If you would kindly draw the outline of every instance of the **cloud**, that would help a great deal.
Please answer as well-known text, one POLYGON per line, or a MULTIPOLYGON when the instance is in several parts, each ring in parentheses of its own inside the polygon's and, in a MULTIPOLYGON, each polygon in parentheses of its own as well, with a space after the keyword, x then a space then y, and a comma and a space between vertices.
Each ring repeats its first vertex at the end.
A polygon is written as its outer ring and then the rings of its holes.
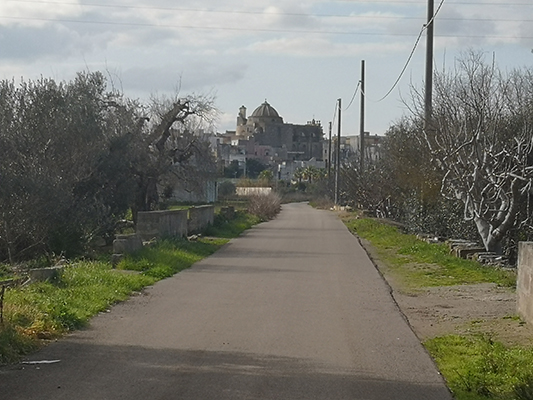
POLYGON ((264 9, 265 18, 264 19, 269 27, 288 29, 295 28, 305 29, 317 28, 321 25, 318 18, 313 16, 299 4, 295 5, 287 4, 276 6, 270 6, 264 9))
POLYGON ((168 93, 172 93, 181 88, 182 91, 188 92, 192 91, 203 92, 211 90, 212 88, 227 84, 234 84, 244 78, 246 70, 242 65, 230 64, 222 65, 212 61, 207 60, 191 62, 182 65, 174 64, 169 64, 161 66, 145 66, 129 68, 118 74, 124 86, 136 91, 147 93, 153 93, 157 92, 168 93))
POLYGON ((83 37, 63 27, 59 26, 24 27, 18 26, 0 26, 0 59, 7 60, 25 60, 32 61, 44 58, 48 59, 69 57, 74 54, 78 54, 89 51, 94 48, 95 42, 88 37, 83 37))
POLYGON ((257 42, 248 47, 248 52, 262 53, 274 55, 286 55, 300 57, 316 57, 320 58, 329 57, 342 57, 359 56, 371 53, 376 54, 390 55, 392 53, 403 52, 408 48, 408 44, 397 42, 389 42, 361 43, 355 40, 348 42, 336 42, 320 37, 295 37, 293 38, 284 38, 268 40, 257 42))

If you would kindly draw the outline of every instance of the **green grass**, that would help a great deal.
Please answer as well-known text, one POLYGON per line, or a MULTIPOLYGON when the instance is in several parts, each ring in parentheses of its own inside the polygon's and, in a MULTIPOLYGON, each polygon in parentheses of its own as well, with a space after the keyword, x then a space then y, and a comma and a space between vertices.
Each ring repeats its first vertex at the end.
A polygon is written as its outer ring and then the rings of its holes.
POLYGON ((478 400, 489 399, 512 400, 533 400, 533 349, 520 347, 506 347, 501 343, 492 341, 490 338, 481 336, 465 336, 449 335, 425 341, 425 346, 437 363, 449 386, 457 400, 478 400))
MULTIPOLYGON (((219 218, 208 234, 214 237, 203 237, 195 241, 167 238, 159 241, 155 244, 127 257, 120 262, 115 270, 109 262, 95 262, 79 261, 67 266, 57 281, 31 284, 24 287, 8 289, 5 294, 4 305, 4 323, 0 327, 0 364, 5 363, 16 362, 20 357, 36 350, 47 340, 54 339, 69 331, 85 326, 92 316, 107 309, 113 304, 127 299, 132 293, 191 266, 196 262, 214 253, 231 238, 239 235, 259 221, 254 217, 239 211, 234 221, 226 221, 219 218)), ((8 276, 8 268, 3 268, 0 276, 8 276)))
POLYGON ((236 216, 235 220, 227 221, 218 214, 215 220, 215 224, 208 228, 207 235, 222 238, 232 238, 237 237, 244 231, 261 222, 259 217, 240 211, 236 211, 236 216))
POLYGON ((112 304, 126 299, 131 293, 155 282, 154 278, 138 274, 127 274, 112 269, 110 263, 90 262, 82 262, 66 267, 57 281, 31 284, 21 288, 6 290, 4 302, 4 325, 0 331, 0 363, 16 361, 18 357, 36 349, 40 344, 40 339, 53 339, 70 330, 83 327, 93 315, 108 308, 112 304))
POLYGON ((350 230, 357 233, 360 237, 369 241, 376 249, 381 260, 385 262, 395 276, 399 277, 406 288, 414 288, 438 286, 446 286, 490 282, 507 287, 514 287, 516 283, 516 272, 482 265, 476 261, 462 259, 451 255, 446 244, 430 244, 418 239, 413 235, 403 234, 395 227, 373 219, 350 219, 345 222, 350 230))
POLYGON ((224 244, 228 241, 225 239, 201 238, 198 241, 190 242, 185 239, 174 239, 168 238, 160 241, 153 247, 147 247, 136 253, 128 256, 118 264, 117 269, 136 271, 141 272, 145 275, 159 280, 171 276, 180 271, 187 268, 204 258, 212 254, 224 244))

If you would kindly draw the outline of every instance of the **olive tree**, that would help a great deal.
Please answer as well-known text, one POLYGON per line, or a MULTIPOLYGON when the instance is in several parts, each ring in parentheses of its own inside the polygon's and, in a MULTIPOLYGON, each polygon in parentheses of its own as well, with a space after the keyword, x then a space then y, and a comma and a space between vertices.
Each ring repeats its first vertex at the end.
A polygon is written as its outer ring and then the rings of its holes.
POLYGON ((82 245, 98 232, 101 224, 107 224, 115 211, 108 201, 115 194, 100 180, 97 185, 92 185, 113 140, 120 135, 121 128, 134 121, 131 109, 120 115, 116 113, 115 105, 124 100, 118 93, 107 92, 105 77, 100 73, 80 73, 71 82, 58 82, 44 78, 34 81, 23 81, 17 86, 14 81, 4 80, 0 84, 0 254, 11 261, 16 257, 27 257, 35 251, 58 252, 81 250, 82 245))
POLYGON ((140 119, 136 130, 131 133, 132 139, 129 150, 134 154, 132 158, 136 161, 131 164, 131 172, 136 184, 136 195, 132 205, 134 220, 138 211, 153 210, 160 200, 159 191, 160 186, 171 186, 180 185, 190 191, 199 190, 203 182, 216 173, 216 165, 209 142, 201 135, 204 130, 217 114, 212 96, 190 96, 159 99, 153 99, 145 118, 140 119))
POLYGON ((198 182, 211 168, 210 147, 194 131, 200 122, 210 118, 214 112, 213 99, 200 96, 193 96, 157 102, 149 108, 108 88, 103 73, 78 73, 74 81, 60 82, 43 78, 18 84, 11 80, 0 81, 0 260, 7 259, 11 261, 45 253, 80 253, 88 242, 96 236, 111 236, 117 220, 121 219, 129 208, 135 211, 153 209, 158 201, 158 187, 169 173, 182 181, 198 182))

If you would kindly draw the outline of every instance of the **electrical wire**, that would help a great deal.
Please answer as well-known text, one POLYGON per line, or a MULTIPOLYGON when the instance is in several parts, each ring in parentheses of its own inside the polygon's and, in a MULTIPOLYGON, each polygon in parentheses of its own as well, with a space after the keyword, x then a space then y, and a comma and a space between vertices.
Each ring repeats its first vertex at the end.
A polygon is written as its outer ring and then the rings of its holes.
MULTIPOLYGON (((441 0, 441 1, 437 9, 434 13, 432 17, 428 22, 429 23, 424 24, 416 40, 412 50, 403 68, 398 77, 390 89, 383 97, 375 102, 380 102, 387 98, 397 86, 404 74, 407 69, 408 65, 409 65, 421 39, 422 35, 429 25, 433 23, 437 15, 441 9, 445 1, 446 0, 441 0)), ((366 98, 366 95, 363 91, 363 93, 366 98)))
MULTIPOLYGON (((60 1, 16 0, 3 0, 9 2, 33 4, 40 4, 61 5, 77 7, 108 8, 138 10, 167 11, 192 12, 207 13, 232 14, 259 15, 275 15, 284 16, 307 17, 341 18, 358 19, 388 19, 417 20, 424 19, 423 17, 407 16, 377 15, 316 14, 312 13, 304 13, 273 11, 265 12, 264 10, 258 11, 228 10, 204 9, 200 8, 180 7, 141 6, 131 5, 123 5, 96 3, 87 3, 83 4, 70 2, 60 1)), ((499 22, 533 22, 533 19, 524 20, 510 19, 486 18, 462 18, 444 17, 440 20, 457 21, 499 22)), ((452 4, 463 4, 461 3, 449 3, 452 4)), ((493 5, 496 3, 486 3, 493 5)), ((467 5, 472 3, 463 3, 467 5)), ((474 3, 477 4, 485 4, 483 3, 474 3)), ((527 6, 527 4, 522 5, 527 6)))
POLYGON ((332 128, 335 124, 336 118, 337 117, 338 105, 338 100, 337 102, 336 100, 335 105, 332 121, 332 128))
MULTIPOLYGON (((449 5, 487 5, 510 6, 532 6, 533 4, 529 3, 515 3, 497 2, 499 3, 482 1, 478 2, 466 1, 458 1, 454 2, 450 2, 449 5)), ((394 4, 392 5, 401 4, 405 4, 422 5, 420 1, 414 0, 409 1, 407 0, 401 1, 379 0, 358 0, 357 3, 387 4, 394 4)), ((335 0, 338 2, 344 2, 353 3, 353 0, 335 0)))
POLYGON ((343 109, 343 111, 347 111, 349 109, 353 102, 359 90, 361 83, 361 81, 359 80, 356 87, 352 97, 347 107, 343 109))
MULTIPOLYGON (((125 5, 97 3, 84 3, 61 1, 35 0, 4 0, 4 2, 20 3, 41 4, 69 5, 76 6, 106 7, 132 9, 136 9, 140 8, 144 9, 177 10, 206 11, 213 11, 211 10, 207 10, 190 8, 172 7, 146 6, 125 5)), ((533 6, 533 3, 517 2, 511 3, 505 2, 471 1, 457 1, 448 3, 451 5, 480 5, 503 6, 507 7, 512 6, 517 6, 521 7, 526 6, 533 6)), ((373 4, 384 4, 397 5, 410 4, 421 7, 426 5, 419 0, 406 1, 374 0, 360 0, 356 1, 350 0, 336 0, 339 2, 348 2, 354 4, 362 4, 366 3, 373 4)), ((275 12, 276 14, 289 15, 308 15, 304 13, 275 12)), ((255 12, 242 12, 245 13, 264 14, 264 11, 257 11, 255 12)), ((226 11, 229 12, 240 12, 238 11, 226 11)), ((324 14, 324 16, 328 16, 331 14, 324 14)))
MULTIPOLYGON (((167 24, 142 23, 128 22, 102 21, 80 20, 70 19, 54 18, 22 17, 6 16, 0 15, 0 19, 52 22, 70 23, 77 24, 94 24, 114 26, 148 27, 175 29, 188 29, 212 31, 226 31, 249 32, 280 33, 307 34, 324 35, 324 34, 335 35, 372 36, 381 37, 385 36, 406 37, 411 37, 415 34, 405 33, 369 32, 339 31, 315 30, 266 29, 255 28, 220 27, 167 24)), ((465 35, 443 34, 439 34, 435 37, 462 38, 497 39, 533 39, 533 35, 529 36, 503 35, 465 35)))

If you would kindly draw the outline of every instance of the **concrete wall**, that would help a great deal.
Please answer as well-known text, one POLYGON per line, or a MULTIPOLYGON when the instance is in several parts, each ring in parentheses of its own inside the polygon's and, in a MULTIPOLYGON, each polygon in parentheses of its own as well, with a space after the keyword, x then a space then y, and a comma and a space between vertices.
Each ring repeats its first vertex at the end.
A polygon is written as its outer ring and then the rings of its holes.
POLYGON ((518 314, 528 323, 533 324, 533 242, 519 242, 518 267, 517 290, 518 314))
POLYGON ((184 237, 189 235, 202 233, 206 230, 208 226, 214 224, 214 211, 215 209, 213 205, 207 205, 205 206, 193 207, 188 210, 172 210, 152 211, 138 212, 137 219, 136 233, 132 235, 117 235, 113 245, 114 254, 124 254, 131 253, 143 247, 143 240, 148 240, 165 236, 184 237))
POLYGON ((272 191, 272 187, 237 187, 236 190, 236 194, 240 196, 265 195, 268 194, 272 191))
POLYGON ((214 206, 210 205, 203 206, 193 207, 188 210, 188 234, 196 234, 204 232, 206 228, 214 223, 214 206))
POLYGON ((150 239, 155 237, 168 236, 176 236, 181 237, 186 236, 188 232, 187 223, 187 210, 164 210, 162 211, 153 211, 139 212, 137 218, 136 233, 143 239, 150 239))

